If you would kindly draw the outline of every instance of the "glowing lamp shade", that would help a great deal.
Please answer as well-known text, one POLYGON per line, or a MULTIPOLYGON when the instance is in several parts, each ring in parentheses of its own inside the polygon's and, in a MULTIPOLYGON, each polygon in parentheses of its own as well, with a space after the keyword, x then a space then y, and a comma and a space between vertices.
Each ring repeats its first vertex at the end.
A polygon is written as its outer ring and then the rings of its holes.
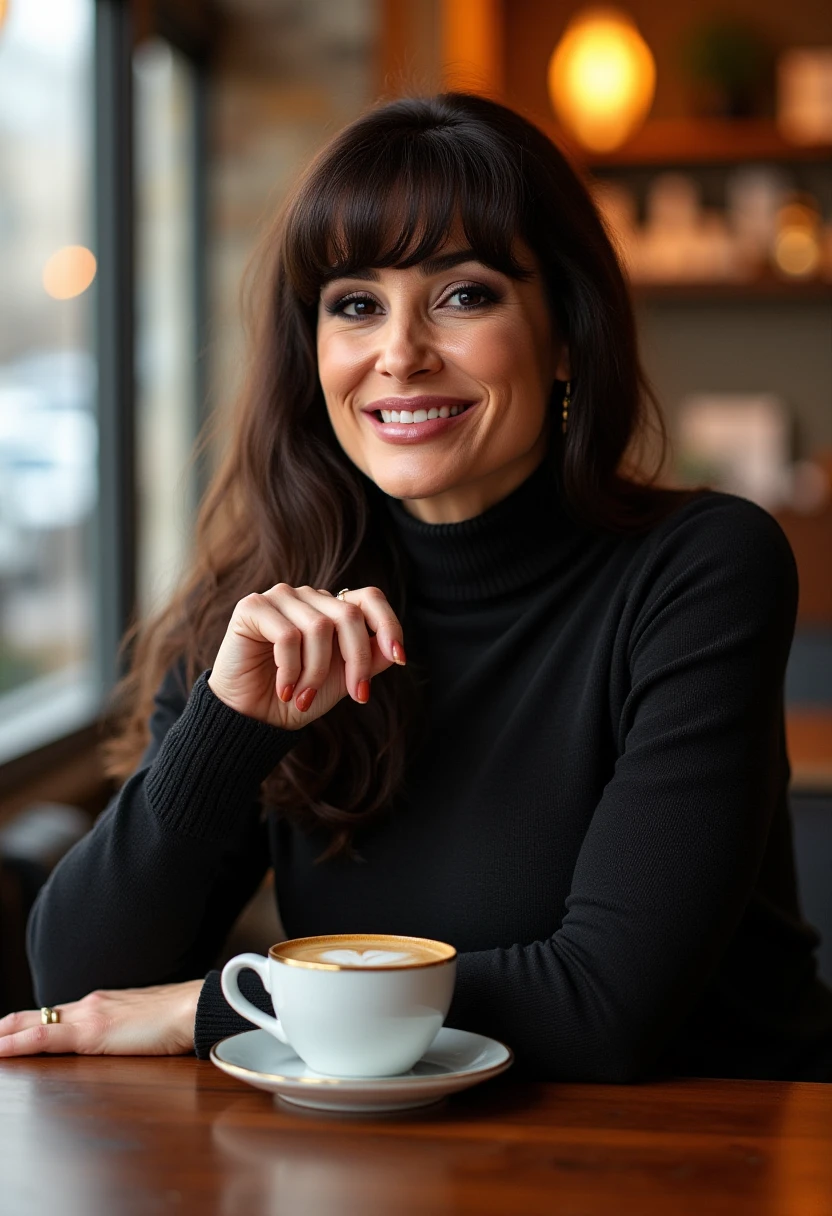
POLYGON ((773 248, 773 256, 776 268, 786 276, 794 278, 809 277, 817 272, 821 264, 820 217, 815 209, 795 201, 780 208, 777 217, 778 229, 773 248))
POLYGON ((44 288, 48 295, 60 301, 76 297, 85 291, 93 281, 96 271, 96 259, 90 250, 83 246, 66 246, 53 253, 44 266, 42 279, 44 288))
POLYGON ((549 62, 548 85, 553 108, 565 130, 587 148, 597 152, 611 151, 626 142, 644 122, 652 104, 655 89, 656 67, 652 53, 628 15, 614 8, 591 8, 578 13, 568 25, 549 62))

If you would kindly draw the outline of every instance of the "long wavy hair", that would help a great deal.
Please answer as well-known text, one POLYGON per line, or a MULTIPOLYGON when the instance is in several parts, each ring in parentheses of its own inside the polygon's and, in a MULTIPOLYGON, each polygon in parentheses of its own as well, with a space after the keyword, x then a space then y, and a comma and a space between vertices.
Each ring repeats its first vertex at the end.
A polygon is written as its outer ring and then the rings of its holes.
MULTIPOLYGON (((679 496, 657 483, 666 444, 660 413, 640 364, 631 296, 613 244, 579 172, 540 130, 512 110, 479 96, 451 92, 378 104, 339 133, 308 166, 267 231, 253 260, 247 315, 251 349, 230 443, 200 507, 191 572, 166 609, 133 627, 124 642, 130 669, 117 688, 105 758, 110 775, 123 779, 134 770, 148 741, 154 693, 169 668, 178 669, 184 693, 213 662, 237 600, 279 582, 323 588, 378 585, 404 623, 408 583, 384 511, 374 504, 374 485, 346 456, 331 427, 316 369, 316 319, 320 285, 336 270, 412 266, 441 247, 458 221, 478 259, 512 276, 523 277, 511 246, 521 236, 539 259, 553 316, 570 353, 572 387, 568 434, 552 425, 551 465, 565 511, 593 528, 620 531, 644 530, 675 507, 679 496), (638 445, 651 432, 660 440, 652 472, 639 464, 638 445)), ((346 698, 312 725, 263 785, 263 806, 307 830, 326 827, 329 842, 319 861, 343 852, 357 858, 352 838, 357 829, 389 807, 401 785, 406 758, 427 727, 422 696, 426 675, 411 661, 391 679, 377 681, 367 706, 346 698)), ((554 384, 552 409, 559 407, 564 385, 554 384)))

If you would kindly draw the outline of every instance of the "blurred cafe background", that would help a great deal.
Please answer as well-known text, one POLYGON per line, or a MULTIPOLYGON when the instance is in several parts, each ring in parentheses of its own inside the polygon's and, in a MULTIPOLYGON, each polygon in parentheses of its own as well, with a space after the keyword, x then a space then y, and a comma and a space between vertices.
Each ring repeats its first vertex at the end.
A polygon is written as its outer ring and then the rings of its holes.
MULTIPOLYGON (((187 562, 196 505, 223 438, 193 457, 193 443, 208 417, 226 418, 240 373, 239 285, 261 221, 320 144, 380 95, 455 86, 480 91, 514 106, 558 139, 587 177, 630 274, 647 369, 666 412, 674 448, 667 478, 708 483, 758 501, 781 521, 798 559, 801 587, 798 629, 786 684, 795 835, 806 916, 824 931, 821 969, 832 982, 832 9, 827 0, 625 0, 612 9, 548 0, 0 0, 0 1013, 33 1004, 24 951, 25 915, 50 868, 93 821, 111 793, 97 756, 100 714, 118 671, 117 643, 129 621, 162 601, 187 562)), ((227 953, 274 941, 265 890, 241 918, 227 953)))

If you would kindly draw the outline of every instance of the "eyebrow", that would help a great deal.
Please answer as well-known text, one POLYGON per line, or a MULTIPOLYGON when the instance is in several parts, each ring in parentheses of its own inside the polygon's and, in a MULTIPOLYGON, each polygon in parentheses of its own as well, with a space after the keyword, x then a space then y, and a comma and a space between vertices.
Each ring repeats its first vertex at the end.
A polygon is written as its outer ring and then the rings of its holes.
MULTIPOLYGON (((425 277, 441 273, 462 263, 481 260, 473 249, 467 248, 461 250, 425 258, 416 264, 421 274, 425 277)), ((335 279, 366 279, 377 282, 380 277, 379 270, 372 267, 360 268, 336 267, 325 273, 321 284, 322 288, 335 279)))

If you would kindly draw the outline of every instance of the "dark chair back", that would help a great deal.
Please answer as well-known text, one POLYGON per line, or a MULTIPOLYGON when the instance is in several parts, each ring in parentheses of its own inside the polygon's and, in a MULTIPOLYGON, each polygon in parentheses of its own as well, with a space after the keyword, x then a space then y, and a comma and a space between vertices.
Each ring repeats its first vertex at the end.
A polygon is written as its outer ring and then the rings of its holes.
POLYGON ((832 988, 832 791, 813 793, 793 791, 791 797, 795 854, 801 900, 804 916, 821 933, 821 943, 818 954, 820 974, 832 988))

